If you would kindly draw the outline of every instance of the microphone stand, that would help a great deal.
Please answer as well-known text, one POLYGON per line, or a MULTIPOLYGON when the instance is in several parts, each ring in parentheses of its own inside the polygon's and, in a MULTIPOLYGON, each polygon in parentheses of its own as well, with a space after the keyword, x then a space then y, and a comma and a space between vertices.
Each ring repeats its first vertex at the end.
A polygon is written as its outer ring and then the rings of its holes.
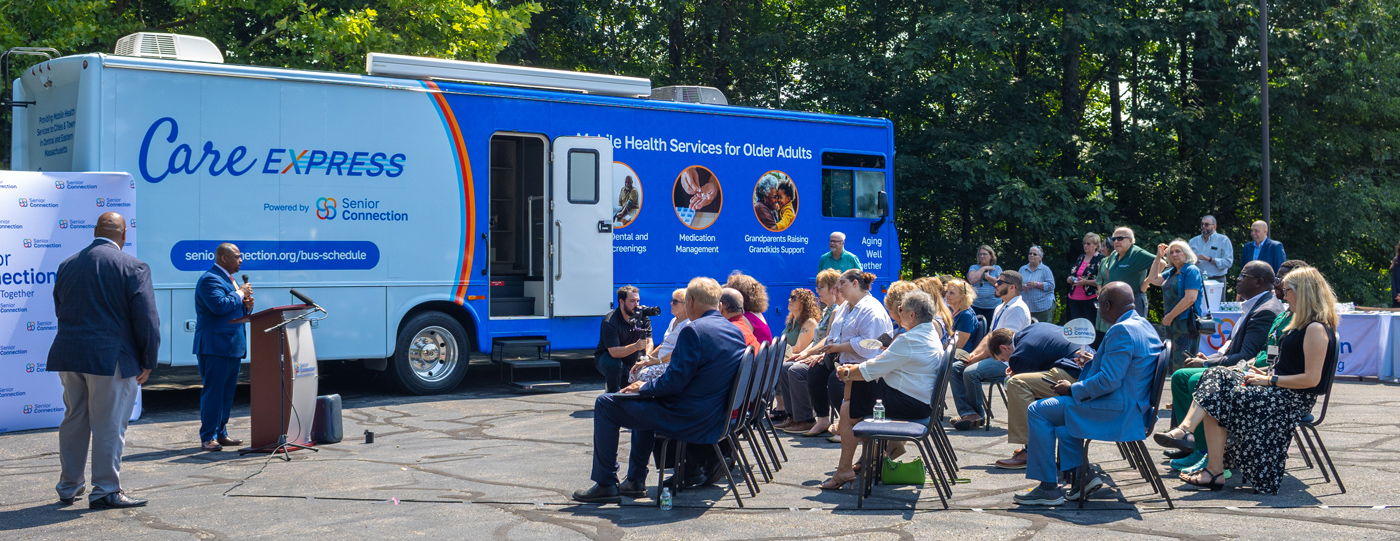
MULTIPOLYGON (((311 304, 314 309, 294 318, 288 319, 263 331, 268 333, 276 329, 279 333, 279 380, 282 400, 279 401, 280 417, 284 422, 288 419, 286 411, 287 403, 291 401, 286 389, 285 350, 286 338, 285 327, 294 322, 305 319, 318 311, 325 314, 325 310, 318 305, 311 304)), ((314 452, 320 452, 317 448, 296 443, 289 442, 285 427, 283 432, 275 443, 240 451, 240 456, 250 453, 270 452, 274 456, 280 452, 284 461, 290 461, 289 450, 310 450, 314 452)))

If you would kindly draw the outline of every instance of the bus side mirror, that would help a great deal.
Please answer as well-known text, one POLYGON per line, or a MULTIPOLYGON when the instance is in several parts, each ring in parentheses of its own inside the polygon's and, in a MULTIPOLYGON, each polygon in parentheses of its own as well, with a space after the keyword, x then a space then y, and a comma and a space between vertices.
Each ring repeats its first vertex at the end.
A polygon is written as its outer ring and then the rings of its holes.
POLYGON ((876 234, 887 219, 889 214, 889 204, 887 192, 882 189, 877 195, 877 203, 880 214, 880 219, 870 225, 870 234, 876 234))

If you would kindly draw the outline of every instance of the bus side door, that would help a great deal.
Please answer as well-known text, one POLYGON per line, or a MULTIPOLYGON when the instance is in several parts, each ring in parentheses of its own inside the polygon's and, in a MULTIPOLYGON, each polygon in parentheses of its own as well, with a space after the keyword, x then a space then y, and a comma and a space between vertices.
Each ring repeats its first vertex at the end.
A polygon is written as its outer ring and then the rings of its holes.
POLYGON ((605 315, 610 309, 613 298, 612 210, 611 202, 613 150, 610 139, 595 137, 557 137, 554 142, 552 151, 551 222, 551 316, 556 317, 605 315))

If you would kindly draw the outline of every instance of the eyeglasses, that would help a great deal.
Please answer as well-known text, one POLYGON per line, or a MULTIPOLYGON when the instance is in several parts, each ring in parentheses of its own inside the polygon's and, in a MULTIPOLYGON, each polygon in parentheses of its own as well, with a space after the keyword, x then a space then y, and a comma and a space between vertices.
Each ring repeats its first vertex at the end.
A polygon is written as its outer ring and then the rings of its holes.
POLYGON ((1131 238, 1132 237, 1122 236, 1112 236, 1114 237, 1110 237, 1110 241, 1115 242, 1123 240, 1130 240, 1131 238))
POLYGON ((676 304, 680 304, 684 301, 672 299, 674 300, 671 300, 671 304, 675 305, 676 304))
POLYGON ((995 285, 1016 285, 1014 283, 1000 279, 995 280, 995 285))
POLYGON ((1292 292, 1296 293, 1296 290, 1294 286, 1290 284, 1285 284, 1279 287, 1286 292, 1292 292))

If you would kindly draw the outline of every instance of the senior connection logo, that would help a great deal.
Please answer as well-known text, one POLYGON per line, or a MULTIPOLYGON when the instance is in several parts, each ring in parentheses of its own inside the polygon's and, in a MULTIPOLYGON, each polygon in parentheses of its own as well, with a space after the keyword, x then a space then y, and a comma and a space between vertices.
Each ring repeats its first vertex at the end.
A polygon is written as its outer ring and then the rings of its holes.
POLYGON ((105 198, 104 198, 98 197, 100 198, 96 198, 96 206, 99 207, 103 207, 105 204, 105 198))
POLYGON ((28 207, 29 202, 27 198, 21 198, 18 200, 20 208, 28 207))
POLYGON ((59 228, 62 229, 67 229, 69 224, 68 220, 64 219, 60 219, 59 222, 59 228))
POLYGON ((36 323, 34 321, 30 321, 26 323, 26 330, 29 331, 34 331, 36 327, 36 323))
POLYGON ((55 180, 54 185, 55 183, 55 188, 61 190, 65 188, 65 183, 61 180, 55 180))
POLYGON ((319 219, 324 220, 330 220, 335 218, 337 213, 337 203, 334 198, 322 197, 316 201, 316 214, 319 219))

